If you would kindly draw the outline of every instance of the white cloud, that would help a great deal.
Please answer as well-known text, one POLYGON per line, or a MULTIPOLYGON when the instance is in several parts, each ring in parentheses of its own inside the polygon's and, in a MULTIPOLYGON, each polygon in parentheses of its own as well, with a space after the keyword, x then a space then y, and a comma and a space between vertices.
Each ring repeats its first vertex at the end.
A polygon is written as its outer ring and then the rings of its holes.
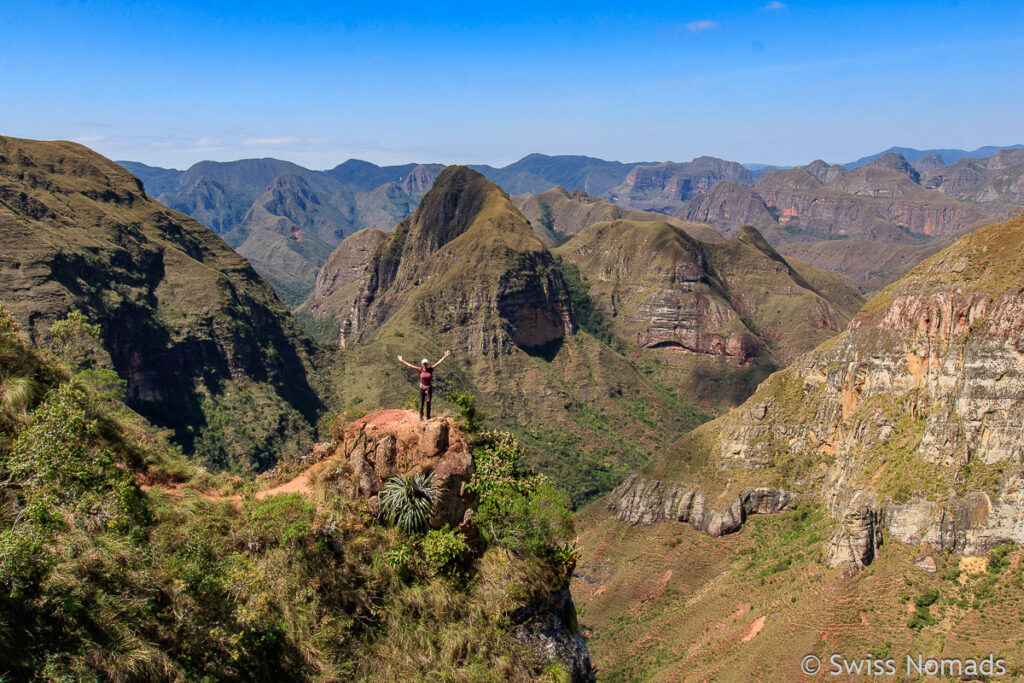
POLYGON ((276 137, 272 138, 249 138, 242 141, 242 144, 246 146, 267 146, 278 145, 296 142, 300 139, 293 137, 276 137))
POLYGON ((719 27, 716 21, 703 20, 686 23, 686 27, 690 32, 699 33, 719 27))
POLYGON ((209 147, 214 147, 220 145, 221 141, 216 139, 208 138, 201 138, 196 142, 196 146, 200 148, 209 147))
POLYGON ((787 8, 787 4, 778 0, 773 0, 764 7, 765 10, 779 10, 787 8))

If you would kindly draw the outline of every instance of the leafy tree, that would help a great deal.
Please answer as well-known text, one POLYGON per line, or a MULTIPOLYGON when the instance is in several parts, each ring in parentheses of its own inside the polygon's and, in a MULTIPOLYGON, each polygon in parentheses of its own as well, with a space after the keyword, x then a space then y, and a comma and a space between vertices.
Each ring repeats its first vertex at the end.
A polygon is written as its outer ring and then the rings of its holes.
POLYGON ((73 310, 65 318, 54 323, 49 329, 50 345, 51 350, 62 358, 80 367, 92 367, 96 359, 97 352, 101 347, 102 335, 100 325, 89 323, 85 315, 81 311, 73 310))
POLYGON ((557 555, 573 536, 574 525, 567 495, 558 489, 543 475, 534 473, 521 467, 525 452, 510 432, 491 432, 483 435, 481 444, 474 451, 476 470, 467 488, 480 496, 476 521, 488 542, 496 543, 518 553, 544 557, 557 555))

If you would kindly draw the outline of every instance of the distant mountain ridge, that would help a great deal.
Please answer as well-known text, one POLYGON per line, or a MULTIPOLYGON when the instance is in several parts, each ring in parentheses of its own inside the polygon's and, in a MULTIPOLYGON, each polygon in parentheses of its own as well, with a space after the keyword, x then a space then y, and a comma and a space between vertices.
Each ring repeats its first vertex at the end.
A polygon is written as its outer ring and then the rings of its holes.
MULTIPOLYGON (((923 235, 920 241, 995 217, 1002 218, 1012 206, 1024 203, 1024 174, 1015 162, 1019 145, 1007 148, 983 147, 973 151, 895 148, 843 166, 818 160, 798 169, 759 164, 743 164, 707 156, 684 162, 620 162, 579 155, 532 154, 504 167, 470 166, 511 194, 527 198, 559 187, 603 198, 626 209, 671 213, 689 222, 705 222, 731 233, 744 224, 756 225, 776 248, 792 242, 804 245, 788 253, 826 268, 845 267, 844 272, 869 290, 888 283, 916 262, 917 252, 900 246, 901 257, 880 269, 862 261, 866 251, 887 254, 861 244, 849 255, 847 245, 818 246, 819 240, 861 236, 903 244, 909 241, 900 231, 923 235), (792 191, 800 191, 819 218, 813 218, 797 204, 778 208, 779 201, 792 199, 792 191), (801 168, 826 187, 817 189, 798 177, 801 168), (901 204, 885 209, 876 200, 888 198, 901 204), (763 188, 771 186, 779 197, 764 197, 763 188), (942 195, 967 204, 951 207, 942 195), (807 228, 806 220, 817 221, 818 228, 807 228), (917 193, 920 188, 937 191, 931 195, 917 193), (792 180, 801 187, 779 187, 792 180)), ((321 172, 276 159, 249 159, 232 162, 201 161, 183 172, 126 161, 121 164, 142 180, 148 192, 166 205, 194 217, 225 238, 269 280, 286 303, 294 308, 312 293, 317 272, 339 241, 363 228, 388 230, 411 213, 443 167, 439 164, 406 164, 381 166, 354 158, 321 172), (261 197, 277 181, 279 192, 296 191, 305 196, 268 204, 261 197), (304 186, 279 181, 285 174, 304 181, 304 186)))
POLYGON ((903 156, 910 162, 914 162, 921 158, 937 154, 944 164, 951 164, 964 157, 971 158, 981 158, 991 156, 1002 149, 1015 149, 1024 148, 1022 144, 1002 146, 983 146, 971 151, 960 149, 932 149, 922 150, 906 147, 891 147, 879 153, 862 157, 855 161, 843 164, 847 169, 854 169, 867 164, 882 156, 891 153, 897 153, 903 156))

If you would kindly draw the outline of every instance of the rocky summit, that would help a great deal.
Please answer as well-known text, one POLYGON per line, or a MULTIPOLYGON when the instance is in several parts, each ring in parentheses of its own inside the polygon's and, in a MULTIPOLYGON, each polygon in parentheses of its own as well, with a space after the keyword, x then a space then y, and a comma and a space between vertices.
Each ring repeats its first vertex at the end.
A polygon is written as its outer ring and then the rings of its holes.
POLYGON ((921 264, 902 279, 873 297, 840 335, 797 359, 790 367, 769 377, 743 405, 686 436, 644 474, 624 483, 609 501, 619 518, 644 523, 665 519, 689 521, 711 531, 735 530, 750 513, 778 510, 795 500, 819 500, 838 523, 827 545, 827 563, 853 570, 872 562, 882 530, 898 542, 979 555, 1005 541, 1024 542, 1021 467, 1024 450, 1021 392, 1024 381, 1021 341, 1024 307, 1020 286, 1024 265, 1024 218, 979 230, 921 264))
POLYGON ((411 218, 401 223, 387 241, 378 246, 342 331, 346 340, 366 340, 395 316, 406 317, 440 334, 454 332, 468 351, 489 357, 503 354, 510 344, 522 348, 536 348, 561 339, 576 329, 566 289, 546 250, 500 189, 481 175, 464 167, 446 168, 411 218), (469 314, 482 326, 467 325, 469 314), (445 304, 454 298, 460 303, 455 308, 445 304))

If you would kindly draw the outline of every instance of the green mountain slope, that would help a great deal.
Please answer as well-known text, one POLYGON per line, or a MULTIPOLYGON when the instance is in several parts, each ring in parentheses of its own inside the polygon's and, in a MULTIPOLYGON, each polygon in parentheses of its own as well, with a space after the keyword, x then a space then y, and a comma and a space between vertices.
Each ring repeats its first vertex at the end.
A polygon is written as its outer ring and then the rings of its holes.
MULTIPOLYGON (((816 618, 821 606, 798 588, 809 577, 828 593, 849 586, 873 586, 879 600, 857 600, 862 628, 851 643, 888 639, 946 656, 934 639, 948 633, 953 657, 981 646, 967 634, 999 630, 1024 598, 1018 578, 1003 582, 997 575, 1011 565, 1019 568, 1024 508, 1020 502, 1024 371, 1020 341, 1024 317, 1024 217, 978 230, 932 257, 872 298, 842 332, 767 379, 745 403, 667 447, 641 474, 630 478, 605 502, 618 521, 644 525, 662 522, 676 536, 682 522, 713 537, 723 536, 724 549, 711 551, 725 561, 745 536, 771 526, 780 552, 767 555, 755 547, 747 575, 779 586, 743 592, 761 603, 761 616, 778 624, 768 641, 784 642, 788 624, 816 618), (796 507, 795 527, 753 517, 796 507), (937 606, 934 598, 906 608, 911 598, 934 589, 945 597, 937 606), (885 585, 914 589, 895 601, 885 585), (992 567, 985 581, 971 573, 986 564, 992 567), (944 581, 925 578, 938 567, 944 581), (992 599, 1008 608, 987 610, 992 599), (842 578, 857 573, 854 585, 842 578)), ((603 545, 598 555, 633 564, 640 532, 621 545, 603 545)), ((727 651, 741 669, 753 648, 738 646, 727 651)), ((592 522, 608 531, 607 513, 594 508, 592 522)), ((715 578, 705 574, 707 594, 722 595, 715 578)), ((850 619, 850 612, 826 610, 822 619, 850 619)), ((618 609, 631 609, 630 599, 621 594, 618 609)), ((663 615, 683 619, 677 604, 663 615)), ((611 641, 609 656, 623 660, 611 641)))
POLYGON ((602 306, 617 335, 639 347, 672 349, 689 354, 705 354, 730 357, 743 365, 758 360, 784 363, 840 331, 863 302, 853 283, 805 264, 788 264, 753 228, 746 228, 730 241, 709 244, 694 239, 682 229, 665 222, 619 220, 590 226, 553 252, 576 267, 589 285, 589 295, 602 306), (804 277, 805 271, 815 284, 804 277))
MULTIPOLYGON (((9 680, 410 680, 436 677, 478 681, 593 680, 587 649, 578 632, 568 583, 574 560, 569 543, 574 529, 562 495, 523 473, 516 475, 534 483, 529 494, 510 488, 508 479, 476 472, 468 437, 452 421, 435 421, 433 433, 386 410, 373 425, 391 428, 390 441, 353 438, 373 415, 357 425, 338 424, 333 443, 319 444, 314 458, 255 481, 205 471, 188 462, 151 425, 118 401, 116 382, 30 344, 0 304, 0 513, 0 670, 9 680), (375 514, 377 497, 367 501, 348 462, 382 450, 382 442, 393 450, 390 472, 381 460, 372 475, 394 482, 396 474, 434 469, 437 500, 429 509, 435 529, 408 530, 375 514), (468 523, 451 529, 446 504, 454 497, 491 521, 485 530, 468 523), (436 445, 437 426, 446 427, 442 458, 421 445, 436 445)), ((496 446, 473 442, 481 457, 515 458, 515 444, 504 439, 496 446)))
POLYGON ((50 324, 76 309, 101 326, 109 365, 127 380, 127 404, 156 424, 173 430, 178 444, 213 466, 242 469, 269 467, 283 451, 294 451, 310 441, 311 428, 323 410, 324 385, 315 368, 319 351, 296 325, 267 283, 217 236, 188 217, 165 208, 144 194, 138 181, 124 169, 78 144, 0 138, 0 234, 5 247, 0 256, 0 297, 33 340, 44 340, 50 324))

